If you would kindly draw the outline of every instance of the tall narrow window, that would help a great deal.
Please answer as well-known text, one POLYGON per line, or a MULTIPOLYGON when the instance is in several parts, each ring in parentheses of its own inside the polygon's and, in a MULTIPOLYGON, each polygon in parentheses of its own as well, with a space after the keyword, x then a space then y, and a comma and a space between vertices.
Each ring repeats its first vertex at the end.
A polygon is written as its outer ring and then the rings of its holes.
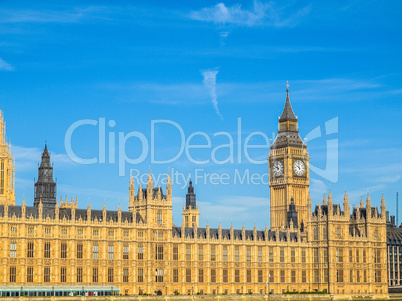
POLYGON ((306 272, 304 269, 302 272, 302 283, 306 283, 306 272))
POLYGON ((270 248, 269 251, 269 262, 271 262, 271 264, 274 260, 274 255, 273 248, 270 248))
POLYGON ((109 246, 108 244, 108 258, 109 260, 113 260, 114 258, 114 245, 110 244, 109 246))
POLYGON ((10 244, 10 257, 12 258, 16 258, 17 256, 17 245, 16 241, 11 241, 10 244))
POLYGON ((4 194, 4 163, 2 160, 1 165, 1 172, 0 187, 0 194, 4 194))
POLYGON ((318 238, 318 227, 315 227, 314 230, 314 240, 318 240, 319 236, 318 238))
POLYGON ((191 269, 186 269, 186 282, 189 283, 191 282, 191 269))
POLYGON ((33 282, 33 267, 27 267, 27 282, 33 282))
POLYGON ((127 282, 125 283, 129 282, 129 269, 127 268, 123 268, 123 282, 127 282))
POLYGON ((173 282, 178 282, 178 269, 173 269, 173 282))
POLYGON ((67 268, 65 267, 61 267, 60 272, 60 282, 66 282, 67 274, 67 268))
POLYGON ((123 259, 129 259, 129 245, 123 245, 123 259))
POLYGON ((199 246, 199 261, 203 261, 203 246, 199 246))
POLYGON ((178 246, 179 245, 175 244, 173 246, 173 260, 176 261, 178 260, 178 246))
POLYGON ((238 282, 236 283, 240 282, 240 270, 236 269, 235 272, 235 282, 238 282))
POLYGON ((313 251, 313 257, 314 263, 318 263, 319 259, 318 250, 318 248, 314 248, 313 251))
POLYGON ((82 267, 77 267, 77 282, 82 282, 82 277, 83 279, 82 273, 83 275, 83 271, 82 267))
POLYGON ((10 269, 10 282, 12 283, 16 282, 16 268, 15 266, 11 266, 10 269))
POLYGON ((110 283, 114 282, 114 269, 112 268, 108 268, 108 282, 110 283))
POLYGON ((349 262, 352 263, 353 261, 353 251, 351 250, 349 250, 349 262))
POLYGON ((258 282, 261 283, 263 282, 263 271, 262 270, 258 270, 258 282))
POLYGON ((93 243, 93 259, 98 259, 99 257, 99 248, 98 243, 93 243))
POLYGON ((258 247, 258 262, 262 262, 262 247, 258 247))
POLYGON ((44 282, 50 282, 50 267, 44 267, 44 282))
POLYGON ((327 226, 323 226, 322 231, 323 229, 323 240, 327 240, 328 238, 328 231, 327 226))
POLYGON ((78 243, 77 246, 77 259, 82 259, 83 257, 83 245, 82 243, 78 243))
POLYGON ((323 250, 324 255, 323 253, 324 260, 323 258, 325 264, 326 263, 328 262, 328 250, 329 249, 325 248, 323 250))
POLYGON ((305 249, 302 249, 301 254, 301 261, 302 263, 306 263, 306 253, 305 249))
POLYGON ((143 260, 144 258, 144 250, 142 245, 139 245, 138 248, 138 258, 139 260, 143 260))
POLYGON ((95 267, 93 268, 92 281, 92 282, 97 283, 98 281, 98 269, 99 268, 95 267))
POLYGON ((28 242, 27 247, 27 257, 29 258, 33 258, 34 256, 34 243, 32 242, 28 242))
POLYGON ((359 263, 360 259, 359 253, 360 253, 358 249, 356 251, 356 262, 359 263))
POLYGON ((319 272, 316 268, 314 271, 314 282, 318 283, 320 280, 319 272))
POLYGON ((281 263, 285 262, 285 257, 284 248, 281 248, 280 251, 280 262, 283 262, 281 263))
POLYGON ((247 262, 251 262, 251 248, 249 247, 247 247, 247 262))
POLYGON ((156 245, 156 260, 163 260, 163 245, 156 245))
POLYGON ((251 279, 252 275, 251 277, 251 270, 249 269, 247 269, 247 282, 250 283, 251 283, 252 280, 251 279))
POLYGON ((280 271, 281 282, 284 283, 285 283, 285 271, 283 270, 280 271))
POLYGON ((228 282, 228 270, 227 269, 223 269, 223 282, 226 283, 228 282))
POLYGON ((198 280, 199 283, 203 283, 204 281, 204 272, 203 274, 204 270, 203 269, 199 269, 198 280))
POLYGON ((235 261, 238 262, 239 262, 239 247, 236 246, 235 249, 235 261))
POLYGON ((67 243, 63 242, 61 244, 61 258, 63 259, 67 258, 67 243))
POLYGON ((211 269, 211 282, 215 283, 216 281, 216 269, 211 269))
POLYGON ((226 262, 228 261, 228 250, 226 246, 224 246, 223 249, 223 261, 226 262))
POLYGON ((336 251, 336 261, 340 263, 344 262, 343 261, 343 249, 339 248, 337 248, 336 251))
POLYGON ((366 250, 363 250, 363 263, 366 263, 366 250))
POLYGON ((162 212, 158 212, 157 215, 157 223, 158 225, 162 225, 163 220, 162 217, 162 212))
POLYGON ((49 242, 45 242, 44 247, 44 258, 50 258, 51 256, 51 243, 49 242))
POLYGON ((141 268, 139 269, 138 270, 138 282, 143 282, 143 275, 144 277, 143 273, 143 269, 141 268))
POLYGON ((211 261, 216 261, 216 250, 215 246, 211 246, 211 261))
POLYGON ((291 273, 291 282, 294 283, 296 282, 296 270, 292 270, 291 273))
POLYGON ((164 270, 162 269, 156 269, 156 282, 163 282, 164 270))
POLYGON ((294 263, 295 263, 295 250, 293 247, 291 250, 291 262, 294 263))
POLYGON ((191 261, 191 247, 192 246, 188 245, 186 247, 186 261, 191 261))
POLYGON ((275 282, 274 273, 274 272, 275 271, 271 270, 269 272, 269 282, 275 283, 273 282, 275 282))

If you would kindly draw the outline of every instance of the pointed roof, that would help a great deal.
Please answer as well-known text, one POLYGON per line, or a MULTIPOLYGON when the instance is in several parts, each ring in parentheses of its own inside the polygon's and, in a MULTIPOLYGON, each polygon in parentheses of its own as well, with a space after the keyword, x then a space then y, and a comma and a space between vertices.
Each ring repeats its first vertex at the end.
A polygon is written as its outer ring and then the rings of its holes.
POLYGON ((281 116, 279 120, 279 122, 290 121, 297 121, 297 119, 294 113, 290 102, 289 95, 289 88, 288 90, 289 85, 287 83, 287 94, 284 108, 281 116))

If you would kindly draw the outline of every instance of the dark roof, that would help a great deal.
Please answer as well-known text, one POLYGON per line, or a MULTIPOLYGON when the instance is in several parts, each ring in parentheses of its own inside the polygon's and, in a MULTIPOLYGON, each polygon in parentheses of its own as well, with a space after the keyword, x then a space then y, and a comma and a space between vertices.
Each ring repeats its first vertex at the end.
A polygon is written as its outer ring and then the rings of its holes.
MULTIPOLYGON (((153 188, 153 199, 155 199, 156 198, 158 194, 159 188, 153 188)), ((147 188, 142 188, 143 198, 146 199, 147 199, 147 188)), ((161 187, 161 195, 162 199, 167 197, 163 194, 163 190, 161 187)), ((140 189, 138 189, 137 196, 136 194, 135 199, 139 199, 138 198, 140 192, 140 189)))
POLYGON ((288 131, 290 132, 279 132, 274 142, 271 147, 273 149, 289 146, 304 148, 306 148, 306 146, 297 132, 292 132, 288 131))
MULTIPOLYGON (((379 218, 380 217, 380 213, 376 209, 376 207, 371 207, 371 217, 379 218), (377 216, 375 216, 376 210, 377 212, 377 216)), ((362 207, 363 208, 359 208, 360 214, 360 218, 366 218, 367 215, 366 208, 362 207)), ((357 209, 358 208, 353 208, 352 215, 352 217, 356 219, 358 214, 357 209)))
POLYGON ((402 227, 397 227, 394 225, 390 223, 387 223, 387 244, 391 244, 393 245, 397 244, 398 245, 402 245, 402 227))
POLYGON ((281 116, 279 120, 279 122, 290 121, 297 121, 297 118, 294 113, 290 102, 289 95, 289 91, 287 88, 287 94, 284 108, 281 116))
MULTIPOLYGON (((342 212, 341 207, 339 204, 333 204, 333 214, 334 216, 337 211, 339 207, 339 212, 341 212, 342 214, 343 210, 342 212)), ((321 205, 321 210, 323 215, 328 215, 328 205, 321 205)), ((317 215, 318 215, 318 210, 319 206, 316 206, 315 209, 314 214, 317 215)))
MULTIPOLYGON (((245 238, 252 240, 260 239, 261 240, 265 240, 265 231, 257 231, 257 235, 258 236, 254 237, 254 230, 245 230, 245 238)), ((172 236, 174 237, 176 236, 180 238, 182 237, 182 231, 181 227, 172 227, 172 236)), ((194 238, 194 228, 187 228, 187 226, 184 230, 185 237, 194 238)), ((197 228, 197 237, 206 239, 206 228, 197 228)), ((210 238, 218 239, 219 230, 215 228, 214 229, 210 228, 209 233, 210 231, 210 238)), ((277 235, 275 231, 268 230, 268 236, 269 240, 277 241, 277 235)), ((230 229, 222 229, 222 238, 231 239, 230 234, 230 229)), ((242 239, 242 230, 234 230, 233 233, 234 239, 242 239)), ((288 241, 289 239, 287 236, 288 233, 284 231, 285 232, 279 232, 279 236, 280 240, 284 241, 288 241)), ((297 232, 290 232, 290 239, 293 241, 297 241, 297 232)), ((302 237, 299 238, 302 240, 302 237)))
MULTIPOLYGON (((8 216, 13 217, 15 213, 16 218, 20 218, 22 213, 21 206, 8 206, 8 216)), ((65 218, 68 220, 71 220, 72 216, 71 208, 59 208, 59 219, 61 220, 65 218)), ((26 206, 26 218, 30 218, 31 214, 34 218, 38 218, 39 211, 39 207, 30 207, 26 206)), ((75 220, 79 220, 80 218, 85 221, 87 220, 87 209, 75 209, 75 220)), ((55 219, 55 208, 45 208, 44 206, 43 211, 42 218, 48 218, 55 219)), ((103 210, 91 210, 91 220, 103 221, 103 210)), ((106 218, 107 221, 113 220, 114 222, 118 222, 118 211, 107 211, 106 218)), ((122 212, 122 222, 129 221, 127 222, 132 223, 133 217, 131 212, 124 211, 126 212, 122 212)), ((144 222, 143 218, 137 211, 136 218, 136 222, 144 222)), ((0 216, 4 216, 4 206, 0 204, 0 216)))

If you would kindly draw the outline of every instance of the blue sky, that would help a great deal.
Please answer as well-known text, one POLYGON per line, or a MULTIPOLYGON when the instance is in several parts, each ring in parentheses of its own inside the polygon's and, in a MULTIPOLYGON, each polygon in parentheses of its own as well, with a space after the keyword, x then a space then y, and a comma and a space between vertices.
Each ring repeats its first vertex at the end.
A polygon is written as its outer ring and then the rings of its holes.
MULTIPOLYGON (((402 3, 398 1, 346 1, 324 2, 290 1, 270 2, 258 1, 226 2, 204 1, 135 1, 125 2, 55 1, 40 5, 33 1, 2 1, 0 8, 0 107, 7 123, 7 136, 11 141, 16 159, 16 203, 20 204, 24 195, 28 204, 33 202, 33 185, 45 139, 52 154, 59 196, 78 197, 80 207, 86 208, 89 199, 93 208, 101 209, 105 201, 108 208, 116 209, 119 203, 127 209, 129 175, 127 171, 134 168, 146 174, 150 166, 155 176, 173 170, 193 177, 197 168, 206 173, 228 174, 231 179, 228 184, 216 185, 198 180, 195 187, 201 215, 199 224, 216 227, 220 220, 225 228, 231 225, 262 228, 269 223, 269 186, 262 183, 232 183, 235 172, 263 175, 268 169, 267 164, 253 164, 242 154, 238 161, 238 137, 243 147, 250 133, 262 132, 271 138, 277 127, 278 116, 282 111, 286 95, 286 80, 290 85, 290 97, 295 113, 299 116, 300 134, 304 137, 319 126, 323 135, 308 143, 311 164, 325 170, 328 140, 337 141, 338 163, 324 175, 311 172, 311 193, 314 205, 319 203, 330 187, 336 201, 342 202, 345 187, 354 206, 369 190, 372 203, 379 206, 382 192, 386 199, 388 210, 394 213, 396 191, 402 192, 402 128, 401 123, 402 107, 401 16, 402 3), (66 155, 65 134, 72 124, 83 119, 114 121, 115 127, 107 127, 106 146, 110 142, 108 134, 115 133, 117 146, 119 132, 126 134, 136 130, 150 140, 152 120, 170 120, 182 127, 186 140, 192 133, 202 132, 211 139, 211 148, 192 151, 191 156, 198 160, 211 160, 211 149, 228 142, 228 138, 215 134, 221 132, 229 133, 233 139, 234 163, 194 165, 185 153, 171 163, 153 165, 149 154, 138 164, 126 165, 126 173, 119 177, 119 164, 112 163, 84 165, 75 163, 66 155), (325 136, 325 122, 337 117, 337 132, 325 136), (241 121, 241 136, 237 134, 239 117, 241 121)), ((180 136, 177 128, 162 123, 155 133, 156 158, 172 158, 180 150, 180 136)), ((84 126, 74 133, 72 143, 73 150, 83 158, 95 157, 98 151, 98 129, 94 126, 84 126)), ((175 225, 180 225, 185 193, 181 183, 173 186, 173 213, 175 225)), ((139 156, 142 149, 139 140, 131 139, 126 143, 126 153, 132 157, 139 156)), ((268 156, 268 147, 250 150, 250 157, 260 161, 268 156)), ((229 149, 221 149, 215 153, 221 161, 228 157, 229 149)), ((252 144, 266 144, 261 135, 249 139, 252 144)), ((205 139, 197 135, 192 143, 205 144, 205 139)))

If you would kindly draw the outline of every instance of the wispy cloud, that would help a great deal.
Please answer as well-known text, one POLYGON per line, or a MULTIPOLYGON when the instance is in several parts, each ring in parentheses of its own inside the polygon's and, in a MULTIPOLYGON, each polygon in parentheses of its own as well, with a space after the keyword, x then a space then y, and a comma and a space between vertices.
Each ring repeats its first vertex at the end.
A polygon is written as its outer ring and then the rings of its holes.
MULTIPOLYGON (((37 169, 38 164, 41 160, 42 150, 37 148, 32 148, 17 146, 12 145, 12 153, 14 157, 15 155, 16 161, 16 169, 18 172, 21 171, 33 170, 37 169)), ((50 152, 51 156, 51 161, 58 165, 65 165, 76 164, 65 154, 59 154, 50 152)))
POLYGON ((227 6, 223 3, 219 3, 212 7, 205 7, 198 11, 194 11, 190 14, 190 18, 196 20, 221 24, 231 24, 248 26, 263 25, 268 25, 277 27, 290 26, 296 24, 301 17, 309 13, 310 7, 308 6, 285 18, 282 17, 282 12, 283 8, 276 7, 274 3, 263 3, 258 1, 254 1, 253 9, 249 10, 243 8, 239 3, 232 6, 227 6))
MULTIPOLYGON (((170 105, 206 105, 207 92, 212 99, 215 108, 214 100, 216 103, 216 108, 218 108, 218 96, 220 103, 230 100, 231 103, 241 103, 245 101, 257 103, 261 102, 266 103, 275 103, 283 100, 283 87, 286 80, 278 80, 263 82, 253 82, 249 83, 235 82, 216 82, 216 74, 204 74, 204 72, 218 72, 211 70, 201 71, 204 78, 204 86, 200 83, 173 83, 171 84, 134 82, 132 83, 100 83, 94 87, 103 90, 109 93, 108 97, 119 101, 138 102, 147 102, 170 105), (205 85, 205 77, 208 77, 208 86, 205 85), (252 98, 248 97, 253 94, 252 98)), ((382 95, 391 93, 391 90, 376 81, 376 79, 369 79, 363 80, 351 78, 323 78, 325 79, 306 80, 300 79, 291 81, 291 89, 292 97, 297 98, 298 102, 340 102, 365 101, 377 98, 380 94, 382 95)))
POLYGON ((216 70, 204 70, 206 71, 202 71, 203 79, 203 83, 210 95, 212 102, 212 103, 217 114, 222 120, 224 118, 223 117, 220 112, 218 106, 216 91, 216 76, 219 72, 216 70))
POLYGON ((62 10, 58 11, 54 10, 9 10, 5 9, 0 11, 0 23, 73 23, 77 22, 84 17, 89 15, 100 10, 100 7, 88 7, 84 8, 77 8, 69 10, 62 10))
POLYGON ((4 61, 4 60, 0 58, 0 70, 11 71, 15 70, 14 69, 14 67, 8 63, 4 61))

